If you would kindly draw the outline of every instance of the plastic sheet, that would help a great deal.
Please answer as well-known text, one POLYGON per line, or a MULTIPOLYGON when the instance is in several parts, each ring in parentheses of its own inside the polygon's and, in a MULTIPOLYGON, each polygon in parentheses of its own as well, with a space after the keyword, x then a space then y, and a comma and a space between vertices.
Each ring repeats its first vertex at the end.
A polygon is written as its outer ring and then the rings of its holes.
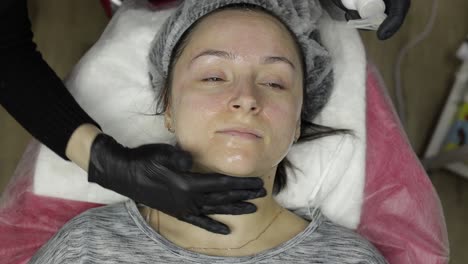
POLYGON ((427 175, 410 145, 395 112, 388 95, 376 69, 370 65, 368 70, 367 87, 367 137, 366 184, 365 188, 363 210, 358 232, 367 238, 377 247, 390 263, 438 263, 449 263, 449 247, 448 238, 444 216, 439 198, 427 175))
POLYGON ((7 186, 0 201, 0 264, 10 264, 27 263, 34 253, 46 242, 68 221, 75 216, 88 209, 100 205, 93 203, 86 203, 43 196, 35 194, 32 187, 33 186, 35 167, 40 147, 40 143, 33 140, 28 146, 19 163, 11 181, 7 186))

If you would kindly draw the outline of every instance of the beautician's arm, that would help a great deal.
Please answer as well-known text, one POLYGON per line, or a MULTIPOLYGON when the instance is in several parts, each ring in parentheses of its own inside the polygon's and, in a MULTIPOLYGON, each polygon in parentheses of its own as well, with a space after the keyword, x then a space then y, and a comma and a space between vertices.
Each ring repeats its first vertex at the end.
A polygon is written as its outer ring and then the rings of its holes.
POLYGON ((207 174, 200 175, 189 172, 192 165, 190 154, 167 144, 154 144, 133 148, 124 147, 107 135, 101 132, 97 123, 80 107, 55 73, 43 59, 34 42, 28 15, 26 0, 0 0, 0 104, 27 130, 36 138, 64 159, 70 159, 88 172, 88 181, 93 182, 187 222, 197 225, 210 231, 225 234, 229 232, 228 227, 206 216, 211 213, 232 214, 253 213, 256 209, 253 204, 241 201, 264 196, 263 182, 258 178, 236 178, 223 175, 207 174), (211 201, 217 201, 216 206, 211 201))
POLYGON ((66 150, 66 156, 73 162, 87 172, 89 166, 91 147, 93 142, 98 134, 103 133, 99 128, 92 124, 83 124, 76 129, 70 138, 67 145, 66 150))
POLYGON ((44 60, 33 41, 33 34, 31 30, 31 24, 29 20, 26 0, 0 0, 0 104, 32 135, 64 159, 67 159, 65 152, 66 146, 71 135, 80 125, 88 123, 99 127, 97 123, 87 114, 80 107, 66 88, 60 79, 44 60))

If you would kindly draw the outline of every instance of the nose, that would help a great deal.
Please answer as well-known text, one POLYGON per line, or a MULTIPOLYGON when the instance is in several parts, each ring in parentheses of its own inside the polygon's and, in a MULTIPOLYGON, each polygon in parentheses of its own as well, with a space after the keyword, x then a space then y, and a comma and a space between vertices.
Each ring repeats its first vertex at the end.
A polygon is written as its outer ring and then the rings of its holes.
POLYGON ((255 114, 259 113, 261 109, 259 97, 255 88, 255 85, 249 84, 244 83, 243 85, 239 85, 239 87, 236 87, 236 91, 233 97, 230 102, 230 109, 234 111, 243 111, 248 113, 255 114))

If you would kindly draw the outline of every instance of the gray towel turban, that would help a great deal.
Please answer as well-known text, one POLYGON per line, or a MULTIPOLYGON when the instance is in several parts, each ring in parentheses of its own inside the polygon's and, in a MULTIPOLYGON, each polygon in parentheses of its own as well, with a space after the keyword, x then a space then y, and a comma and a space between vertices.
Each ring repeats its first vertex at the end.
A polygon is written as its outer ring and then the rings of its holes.
POLYGON ((322 8, 317 0, 194 0, 184 0, 162 26, 152 44, 149 57, 150 63, 150 74, 153 87, 160 89, 166 79, 173 49, 185 31, 200 18, 218 9, 229 5, 245 3, 258 6, 270 13, 282 21, 296 37, 302 49, 306 66, 305 75, 304 105, 302 111, 302 118, 311 122, 324 106, 329 98, 333 84, 333 78, 331 60, 327 51, 320 43, 320 36, 318 30, 318 21, 322 14, 322 8))

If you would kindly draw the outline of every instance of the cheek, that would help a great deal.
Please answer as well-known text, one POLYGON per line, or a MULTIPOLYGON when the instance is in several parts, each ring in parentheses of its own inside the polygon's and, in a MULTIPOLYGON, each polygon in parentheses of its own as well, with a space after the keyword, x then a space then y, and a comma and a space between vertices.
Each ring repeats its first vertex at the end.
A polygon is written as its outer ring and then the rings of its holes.
POLYGON ((300 112, 301 110, 300 103, 293 100, 290 102, 287 101, 283 102, 274 102, 267 105, 264 110, 265 116, 271 126, 273 135, 276 135, 276 137, 280 137, 289 139, 289 136, 294 135, 297 121, 300 117, 300 112))
POLYGON ((265 107, 264 112, 270 126, 271 132, 271 137, 269 140, 269 150, 267 154, 274 164, 278 163, 287 155, 294 140, 296 129, 297 120, 300 118, 300 103, 277 103, 275 104, 269 104, 269 106, 265 107))
POLYGON ((220 110, 221 106, 220 99, 215 96, 206 96, 186 93, 183 95, 181 95, 177 101, 177 107, 176 114, 178 119, 188 119, 195 117, 201 118, 202 117, 209 117, 215 114, 220 110))
POLYGON ((214 116, 221 111, 222 107, 221 99, 216 96, 210 96, 198 95, 187 91, 180 94, 174 102, 173 113, 174 127, 176 130, 176 138, 181 147, 187 150, 196 152, 201 151, 206 147, 207 142, 210 137, 211 132, 215 129, 214 124, 209 120, 213 120, 213 116, 214 116))

